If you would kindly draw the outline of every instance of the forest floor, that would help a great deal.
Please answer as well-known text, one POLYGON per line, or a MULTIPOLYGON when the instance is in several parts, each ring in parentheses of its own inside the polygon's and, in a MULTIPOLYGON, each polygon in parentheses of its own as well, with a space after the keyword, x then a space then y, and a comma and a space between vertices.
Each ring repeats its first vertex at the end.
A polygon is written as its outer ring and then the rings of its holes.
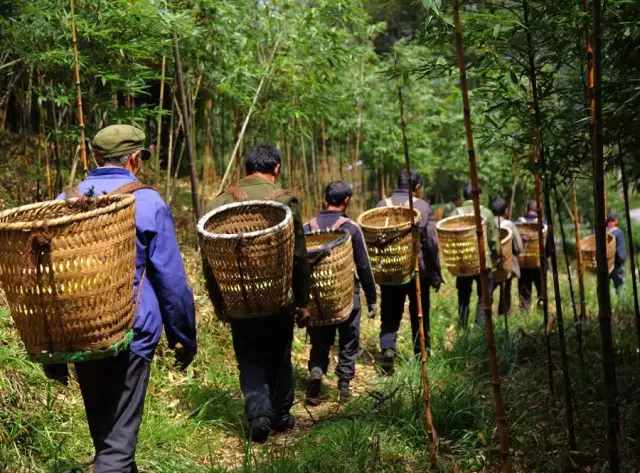
MULTIPOLYGON (((175 369, 167 346, 161 343, 154 361, 139 443, 138 462, 141 471, 167 473, 256 473, 429 472, 419 364, 410 357, 410 335, 406 319, 399 338, 402 361, 393 376, 381 376, 376 368, 378 320, 362 320, 362 354, 358 363, 354 400, 343 406, 336 403, 335 353, 326 383, 328 402, 316 408, 305 407, 302 402, 307 378, 306 363, 309 349, 304 331, 296 330, 293 355, 296 374, 296 429, 289 434, 274 436, 264 445, 253 445, 243 440, 243 402, 228 328, 217 321, 207 297, 190 233, 190 219, 176 210, 186 267, 195 294, 198 318, 200 353, 186 374, 175 369)), ((594 277, 588 276, 587 304, 590 317, 583 332, 585 366, 581 369, 565 271, 561 277, 578 443, 576 451, 568 452, 557 327, 550 337, 553 363, 551 394, 540 312, 510 316, 508 341, 504 335, 504 319, 495 318, 497 343, 515 472, 607 472, 598 328, 594 277)), ((8 312, 0 298, 0 436, 0 472, 83 472, 89 469, 92 449, 77 382, 66 388, 46 381, 39 366, 27 361, 8 312)), ((483 329, 475 328, 466 337, 456 329, 455 281, 449 275, 446 286, 432 298, 431 313, 434 352, 429 364, 435 426, 440 436, 439 459, 443 472, 499 472, 500 457, 483 329)), ((615 298, 614 330, 617 354, 621 449, 625 472, 640 472, 640 373, 637 362, 637 346, 629 287, 627 293, 615 298)), ((555 305, 550 301, 551 313, 555 317, 555 305)))

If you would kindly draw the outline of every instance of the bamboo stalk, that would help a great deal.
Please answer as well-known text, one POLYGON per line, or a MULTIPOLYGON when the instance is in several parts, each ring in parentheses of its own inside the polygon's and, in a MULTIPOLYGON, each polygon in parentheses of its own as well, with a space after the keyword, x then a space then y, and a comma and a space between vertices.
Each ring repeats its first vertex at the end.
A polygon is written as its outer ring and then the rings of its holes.
POLYGON ((415 278, 417 314, 419 330, 419 339, 421 356, 422 372, 423 392, 425 407, 425 416, 426 428, 429 435, 429 455, 431 466, 437 471, 439 471, 437 456, 438 435, 433 424, 431 408, 431 399, 428 375, 428 364, 423 316, 419 263, 420 241, 419 230, 415 220, 411 176, 411 168, 407 134, 407 130, 404 112, 404 105, 399 75, 396 75, 396 82, 399 102, 401 126, 402 130, 406 174, 409 182, 408 191, 411 220, 414 265, 415 273, 415 278))
POLYGON ((201 215, 198 193, 198 186, 195 165, 194 147, 191 135, 190 120, 188 113, 188 99, 185 92, 183 73, 177 34, 173 31, 172 35, 177 82, 182 111, 183 127, 187 150, 189 163, 189 169, 191 185, 192 202, 194 210, 196 225, 201 215))
POLYGON ((311 201, 313 196, 311 192, 309 180, 309 172, 306 153, 304 137, 302 133, 300 136, 300 143, 301 149, 304 178, 303 180, 305 188, 306 198, 305 200, 308 211, 312 205, 311 201))
POLYGON ((493 325, 489 283, 489 271, 487 267, 485 242, 480 207, 477 166, 472 131, 467 79, 464 58, 462 35, 462 29, 459 11, 459 0, 453 0, 453 14, 455 26, 456 48, 464 110, 465 135, 469 158, 470 178, 473 191, 473 200, 481 275, 482 298, 486 317, 486 335, 490 369, 496 409, 497 429, 500 441, 500 447, 502 458, 502 473, 508 473, 512 471, 509 449, 508 432, 505 410, 503 401, 493 325))
POLYGON ((159 111, 157 121, 157 134, 155 155, 156 180, 158 185, 160 182, 160 177, 161 173, 160 168, 160 151, 161 147, 162 127, 162 114, 164 99, 165 83, 166 61, 166 56, 163 55, 162 61, 161 72, 160 97, 159 100, 159 111))
POLYGON ((70 0, 70 11, 72 31, 73 48, 74 58, 75 79, 77 95, 77 118, 81 133, 81 137, 80 150, 83 167, 86 172, 88 169, 86 151, 86 145, 85 128, 83 112, 82 97, 79 62, 78 44, 75 20, 74 0, 70 0))
MULTIPOLYGON (((545 148, 542 130, 542 122, 538 95, 534 45, 533 44, 532 30, 529 24, 529 17, 528 0, 523 1, 524 24, 528 27, 527 32, 528 53, 535 124, 534 129, 539 138, 538 153, 537 159, 539 168, 539 172, 536 177, 538 181, 541 173, 544 181, 544 200, 548 223, 547 237, 551 242, 550 248, 556 312, 561 359, 567 428, 568 432, 568 445, 570 450, 576 450, 576 441, 570 376, 569 372, 562 306, 556 249, 554 239, 554 224, 551 210, 550 185, 546 170, 545 148)), ((542 226, 542 219, 538 222, 542 226)), ((541 251, 541 258, 545 257, 541 251)), ((551 337, 549 332, 546 337, 551 337)))
POLYGON ((575 180, 572 185, 572 209, 573 213, 576 247, 576 259, 578 278, 580 305, 580 309, 579 322, 576 327, 577 327, 578 338, 582 338, 582 334, 583 326, 586 320, 586 301, 584 281, 584 266, 582 249, 580 245, 581 237, 580 220, 577 203, 577 196, 575 180))
MULTIPOLYGON (((640 348, 640 309, 638 293, 638 285, 636 275, 635 245, 634 244, 632 224, 630 215, 629 194, 629 185, 625 167, 621 141, 619 138, 618 142, 620 169, 621 169, 623 192, 627 230, 629 245, 629 254, 630 266, 633 290, 634 308, 636 327, 638 338, 638 345, 640 348)), ((638 352, 640 357, 640 349, 638 352)))
POLYGON ((594 20, 593 36, 594 40, 594 60, 593 64, 594 80, 593 100, 595 104, 593 118, 592 150, 594 169, 595 225, 599 318, 603 372, 605 409, 606 415, 606 434, 610 473, 621 473, 618 445, 617 410, 617 395, 615 361, 614 347, 611 322, 612 312, 609 288, 609 280, 606 244, 606 216, 602 108, 602 69, 601 65, 602 55, 601 4, 600 0, 593 0, 594 20))
POLYGON ((321 207, 321 201, 319 185, 318 167, 317 160, 316 140, 314 128, 312 123, 311 130, 310 143, 311 155, 313 191, 314 201, 316 207, 321 207))
POLYGON ((173 157, 174 132, 175 112, 175 98, 171 102, 171 112, 170 121, 169 138, 168 149, 167 166, 167 170, 165 188, 165 200, 169 199, 171 188, 171 173, 173 157))

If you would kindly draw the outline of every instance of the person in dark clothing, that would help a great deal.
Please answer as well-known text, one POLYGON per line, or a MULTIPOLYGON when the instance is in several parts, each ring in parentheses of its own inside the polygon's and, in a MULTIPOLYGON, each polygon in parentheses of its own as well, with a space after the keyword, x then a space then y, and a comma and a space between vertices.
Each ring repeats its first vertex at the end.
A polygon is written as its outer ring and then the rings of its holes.
MULTIPOLYGON (((540 298, 541 279, 542 273, 540 267, 536 268, 521 268, 521 275, 518 283, 518 287, 520 303, 520 310, 527 312, 531 311, 532 291, 534 285, 538 296, 540 298)), ((537 205, 536 201, 532 200, 528 202, 525 214, 520 219, 521 222, 533 223, 538 221, 537 212, 537 205)), ((549 254, 549 244, 554 244, 547 238, 547 245, 545 248, 545 254, 549 254)), ((543 222, 545 226, 546 228, 546 222, 543 222)))
POLYGON ((311 377, 307 390, 307 402, 313 405, 317 404, 320 397, 323 375, 327 372, 330 356, 330 349, 335 340, 337 331, 339 339, 339 358, 336 370, 340 401, 346 401, 351 397, 350 382, 355 376, 356 360, 359 354, 360 320, 361 316, 360 287, 364 290, 370 318, 377 313, 375 281, 364 237, 358 224, 346 217, 346 211, 352 196, 352 188, 341 180, 328 183, 324 195, 327 210, 320 211, 317 216, 305 225, 305 232, 342 228, 350 234, 357 274, 353 293, 353 308, 349 319, 338 325, 308 328, 311 344, 310 358, 308 365, 311 377))
POLYGON ((285 191, 277 191, 276 184, 281 168, 281 156, 279 150, 270 144, 264 143, 254 147, 248 154, 245 167, 247 176, 239 181, 233 189, 229 189, 217 197, 206 206, 208 211, 237 200, 240 193, 248 200, 274 199, 288 206, 292 211, 295 235, 292 288, 293 298, 277 313, 258 318, 229 320, 224 311, 224 303, 209 263, 203 257, 203 269, 209 295, 218 316, 223 321, 230 322, 234 348, 240 374, 240 384, 245 400, 245 413, 249 426, 248 432, 254 442, 265 442, 272 431, 283 432, 293 428, 296 421, 290 412, 294 398, 294 380, 291 353, 295 318, 300 326, 304 326, 309 317, 308 306, 309 301, 310 273, 305 243, 303 226, 298 199, 285 191))
MULTIPOLYGON (((155 190, 140 187, 135 194, 136 258, 135 295, 142 287, 133 330, 133 340, 129 348, 110 358, 74 363, 95 452, 92 471, 96 473, 134 473, 138 471, 135 460, 138 433, 142 420, 143 410, 153 356, 163 330, 180 366, 186 369, 193 359, 197 351, 194 298, 185 273, 171 214, 160 195, 155 190)), ((98 132, 92 143, 98 165, 73 191, 83 195, 90 190, 96 195, 113 192, 138 183, 136 176, 142 169, 143 163, 151 154, 143 148, 145 136, 142 130, 128 125, 112 125, 98 132)), ((67 365, 44 365, 45 375, 66 384, 68 375, 67 365)), ((66 195, 62 194, 57 198, 64 199, 66 195)))
POLYGON ((611 234, 615 236, 616 242, 615 264, 613 270, 610 275, 610 278, 614 285, 615 290, 619 293, 621 291, 624 284, 624 265, 627 257, 627 253, 624 235, 623 231, 618 226, 619 217, 617 212, 613 210, 610 210, 607 217, 607 231, 611 234))
MULTIPOLYGON (((461 277, 456 277, 456 286, 458 293, 459 328, 466 330, 468 327, 469 309, 474 282, 476 284, 477 300, 475 321, 476 325, 484 325, 485 321, 485 313, 482 298, 481 280, 479 275, 475 276, 461 277)), ((489 286, 489 293, 491 297, 493 287, 491 270, 492 266, 492 259, 497 261, 500 257, 499 248, 500 248, 499 233, 493 214, 489 209, 481 205, 480 208, 481 215, 486 221, 486 228, 488 247, 486 250, 486 262, 489 272, 488 276, 489 286)), ((467 183, 463 189, 463 195, 465 200, 462 206, 456 209, 455 215, 474 215, 473 196, 473 191, 471 183, 467 183)))
MULTIPOLYGON (((404 170, 398 178, 397 187, 390 197, 379 202, 377 207, 392 206, 409 206, 409 192, 412 192, 414 208, 421 213, 421 219, 419 224, 420 236, 420 243, 419 264, 423 318, 423 324, 428 351, 431 349, 430 328, 430 289, 433 288, 438 291, 442 282, 434 215, 430 204, 420 198, 422 180, 419 174, 412 169, 409 176, 404 170)), ((416 355, 420 355, 419 328, 415 279, 406 284, 397 286, 387 285, 381 285, 381 319, 380 342, 382 356, 381 365, 382 369, 388 372, 392 372, 395 356, 397 335, 404 311, 405 299, 409 296, 409 306, 413 343, 413 350, 416 355)))

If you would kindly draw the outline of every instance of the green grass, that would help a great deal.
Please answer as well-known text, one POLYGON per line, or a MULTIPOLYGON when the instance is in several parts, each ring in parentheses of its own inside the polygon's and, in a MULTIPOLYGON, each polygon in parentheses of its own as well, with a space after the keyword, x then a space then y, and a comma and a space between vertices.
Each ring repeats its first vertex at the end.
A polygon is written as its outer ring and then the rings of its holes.
MULTIPOLYGON (((307 411, 298 403, 294 408, 300 426, 292 434, 276 437, 264 446, 253 446, 243 441, 243 407, 228 329, 215 319, 204 292, 196 257, 190 249, 185 255, 198 306, 200 353, 186 374, 174 369, 171 353, 161 344, 154 362, 137 457, 140 468, 152 472, 268 473, 405 472, 428 471, 420 364, 410 358, 408 323, 404 323, 399 339, 405 361, 391 378, 377 375, 373 365, 377 344, 378 321, 362 321, 363 355, 359 363, 355 400, 342 408, 334 403, 307 411)), ((81 472, 90 461, 92 451, 77 383, 65 388, 46 381, 39 366, 28 362, 6 310, 0 311, 0 451, 0 471, 64 472, 76 467, 81 472)), ((429 362, 434 422, 440 436, 439 459, 444 471, 497 471, 500 459, 495 431, 495 415, 483 330, 472 330, 468 337, 461 337, 452 325, 456 322, 455 284, 450 279, 433 301, 431 314, 435 353, 429 362)), ((554 364, 554 395, 549 393, 541 316, 537 313, 510 317, 510 341, 505 341, 502 318, 494 321, 515 472, 555 472, 568 461, 564 453, 566 438, 557 332, 551 335, 554 364)), ((584 334, 585 369, 580 368, 566 273, 561 278, 571 373, 577 407, 578 454, 571 456, 580 471, 600 471, 605 457, 599 338, 595 313, 597 306, 593 277, 588 275, 587 303, 591 319, 584 334)), ((620 448, 626 465, 638 465, 640 429, 637 425, 640 385, 635 355, 636 345, 629 283, 626 294, 615 297, 614 333, 617 345, 619 390, 624 427, 620 448)), ((298 331, 294 347, 294 359, 298 376, 296 400, 303 397, 307 348, 304 331, 298 331)), ((335 375, 328 378, 328 393, 335 398, 335 375)))

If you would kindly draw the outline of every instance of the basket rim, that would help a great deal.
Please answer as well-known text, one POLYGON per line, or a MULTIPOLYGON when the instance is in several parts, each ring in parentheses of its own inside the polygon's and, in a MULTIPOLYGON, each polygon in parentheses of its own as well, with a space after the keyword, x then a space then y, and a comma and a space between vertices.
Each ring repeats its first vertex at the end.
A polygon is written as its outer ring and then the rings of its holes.
POLYGON ((322 229, 318 230, 310 231, 304 233, 305 238, 309 236, 320 235, 324 235, 335 234, 340 236, 338 238, 321 247, 314 250, 308 250, 308 255, 311 256, 315 254, 324 249, 332 250, 337 247, 342 245, 349 241, 350 235, 348 231, 343 229, 322 229))
MULTIPOLYGON (((587 235, 580 240, 580 243, 584 242, 588 240, 595 239, 596 237, 595 233, 591 233, 593 234, 587 235)), ((612 240, 612 239, 615 240, 615 236, 612 234, 608 232, 606 232, 608 242, 612 240)))
MULTIPOLYGON (((446 223, 462 217, 467 218, 471 217, 475 219, 475 214, 467 214, 463 215, 457 215, 451 216, 441 220, 436 223, 436 229, 439 231, 455 233, 460 232, 467 231, 471 229, 475 229, 476 227, 475 223, 466 227, 462 227, 454 229, 448 228, 443 228, 442 225, 446 223)), ((486 225, 487 221, 485 217, 482 217, 482 225, 486 225)))
MULTIPOLYGON (((367 216, 374 213, 379 212, 390 209, 397 209, 397 208, 405 210, 408 212, 411 210, 408 206, 398 205, 393 206, 377 207, 364 211, 358 217, 356 222, 362 227, 377 229, 385 228, 392 229, 392 228, 404 225, 411 224, 411 222, 409 221, 399 224, 386 226, 378 226, 366 224, 362 223, 362 219, 367 216)), ((415 222, 418 223, 421 217, 420 213, 414 206, 413 211, 415 215, 415 222)))
MULTIPOLYGON (((515 226, 533 227, 538 228, 538 224, 537 220, 533 222, 525 222, 519 221, 513 222, 515 226)), ((548 227, 546 223, 544 223, 543 226, 543 233, 547 233, 548 229, 548 227)))
POLYGON ((285 211, 285 218, 276 225, 265 229, 246 233, 242 233, 243 238, 254 238, 279 231, 287 226, 292 219, 292 213, 290 208, 284 204, 276 201, 264 200, 249 200, 247 201, 235 202, 223 205, 212 210, 204 215, 199 221, 197 227, 198 232, 204 239, 231 240, 237 239, 239 234, 223 234, 210 232, 204 229, 205 224, 214 216, 240 207, 252 206, 275 207, 285 211))
MULTIPOLYGON (((135 203, 135 196, 131 194, 127 195, 123 194, 109 194, 98 196, 97 200, 107 199, 118 200, 104 207, 103 207, 67 216, 30 221, 10 222, 0 222, 0 231, 27 231, 37 228, 50 227, 56 227, 118 211, 135 203)), ((40 208, 59 207, 67 204, 67 202, 76 202, 78 198, 66 200, 53 200, 35 203, 17 207, 0 212, 0 219, 5 218, 18 213, 40 208)))

